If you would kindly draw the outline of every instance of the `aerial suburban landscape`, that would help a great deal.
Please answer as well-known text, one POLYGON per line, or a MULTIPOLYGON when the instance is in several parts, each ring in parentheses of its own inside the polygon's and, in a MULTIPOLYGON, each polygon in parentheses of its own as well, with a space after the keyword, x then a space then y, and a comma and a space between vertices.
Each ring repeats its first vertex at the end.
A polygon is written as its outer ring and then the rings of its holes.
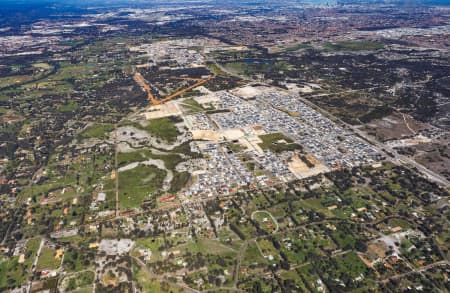
POLYGON ((0 2, 0 292, 343 292, 450 292, 450 3, 437 0, 279 0, 227 1, 205 0, 81 0, 5 0, 0 2))

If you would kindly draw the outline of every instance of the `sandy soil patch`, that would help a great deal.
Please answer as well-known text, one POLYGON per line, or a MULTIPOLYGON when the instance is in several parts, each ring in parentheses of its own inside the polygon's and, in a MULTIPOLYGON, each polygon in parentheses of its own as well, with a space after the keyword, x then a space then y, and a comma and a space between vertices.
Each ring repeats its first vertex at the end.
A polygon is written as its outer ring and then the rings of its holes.
POLYGON ((151 106, 149 107, 149 111, 143 113, 144 117, 148 120, 166 117, 173 116, 178 116, 182 114, 182 111, 179 106, 177 101, 170 101, 168 102, 163 104, 151 106))
POLYGON ((209 94, 211 95, 201 96, 194 97, 194 100, 203 106, 214 102, 218 102, 221 100, 214 94, 209 94))
POLYGON ((297 178, 301 179, 311 177, 319 174, 328 172, 330 170, 326 166, 322 164, 310 154, 306 154, 306 159, 315 166, 310 168, 297 154, 292 156, 290 162, 288 162, 288 168, 297 178))
POLYGON ((248 47, 246 46, 231 46, 229 47, 224 47, 224 49, 232 50, 237 51, 249 50, 248 49, 248 47))
POLYGON ((300 159, 298 155, 293 155, 295 156, 292 156, 291 160, 288 164, 289 169, 293 172, 304 172, 308 170, 309 170, 309 168, 304 161, 300 159))
POLYGON ((193 139, 196 140, 202 140, 217 141, 222 140, 223 136, 217 132, 212 130, 192 130, 193 139))
POLYGON ((398 138, 402 138, 414 136, 419 131, 427 128, 426 124, 420 122, 407 115, 402 116, 401 113, 395 113, 381 119, 376 119, 365 125, 364 130, 370 134, 376 136, 380 141, 397 140, 398 138))
POLYGON ((261 93, 261 91, 256 88, 252 86, 245 86, 232 90, 231 93, 233 94, 241 97, 245 99, 249 99, 253 98, 261 93))
POLYGON ((195 89, 202 94, 204 94, 208 95, 212 93, 212 91, 211 91, 204 86, 200 86, 195 89))
POLYGON ((258 134, 258 136, 267 134, 263 127, 259 125, 255 126, 253 126, 252 129, 257 136, 258 134))
POLYGON ((383 242, 373 242, 368 245, 367 253, 366 253, 371 259, 382 258, 386 257, 386 252, 388 249, 385 243, 383 242))
POLYGON ((227 130, 220 131, 224 137, 229 140, 239 140, 239 139, 244 137, 245 135, 245 134, 242 130, 238 129, 227 129, 227 130))
POLYGON ((239 140, 239 143, 247 148, 247 150, 253 150, 260 154, 263 154, 264 152, 262 148, 258 145, 263 142, 262 141, 258 136, 250 136, 252 137, 243 138, 239 140))
POLYGON ((422 135, 418 135, 412 138, 404 139, 393 141, 389 141, 387 144, 391 147, 398 147, 411 146, 421 144, 431 143, 432 141, 431 139, 422 135))
POLYGON ((313 92, 313 90, 310 86, 304 85, 306 86, 300 87, 298 88, 299 92, 304 93, 309 93, 313 92))

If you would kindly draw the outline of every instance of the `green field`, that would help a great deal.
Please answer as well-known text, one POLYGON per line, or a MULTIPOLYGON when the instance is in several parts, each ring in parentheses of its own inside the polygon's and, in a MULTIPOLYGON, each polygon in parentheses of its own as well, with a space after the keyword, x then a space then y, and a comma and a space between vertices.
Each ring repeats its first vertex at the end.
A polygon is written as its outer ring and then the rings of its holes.
POLYGON ((133 275, 139 287, 142 288, 142 292, 162 293, 169 292, 175 293, 179 292, 183 292, 177 288, 172 286, 165 282, 160 282, 152 277, 148 272, 142 269, 138 269, 135 265, 133 268, 133 275))
MULTIPOLYGON (((71 271, 80 271, 84 269, 88 266, 90 266, 91 260, 87 258, 89 257, 81 251, 77 251, 73 250, 74 251, 69 251, 65 252, 64 257, 63 264, 65 269, 71 271)), ((83 242, 87 240, 82 239, 83 242)))
POLYGON ((163 238, 161 237, 149 237, 147 238, 139 238, 135 240, 136 242, 136 246, 137 248, 141 248, 150 249, 152 253, 151 257, 150 262, 154 262, 158 261, 162 259, 161 252, 165 247, 165 243, 163 238))
POLYGON ((31 267, 32 264, 36 254, 39 248, 40 243, 41 239, 40 237, 36 237, 36 238, 29 239, 26 246, 25 259, 25 263, 24 263, 27 267, 31 267))
POLYGON ((181 104, 187 111, 188 109, 188 113, 193 113, 200 112, 204 110, 205 110, 197 101, 192 98, 191 98, 183 101, 181 104))
POLYGON ((315 271, 312 264, 308 264, 303 266, 302 266, 296 270, 297 274, 301 278, 303 283, 308 289, 306 292, 310 291, 316 293, 314 292, 319 292, 317 289, 317 281, 319 277, 315 271))
MULTIPOLYGON (((41 78, 50 72, 53 68, 49 64, 43 63, 38 63, 26 68, 31 69, 30 67, 43 69, 43 71, 34 71, 34 73, 25 74, 21 75, 19 74, 11 76, 8 76, 0 78, 0 88, 2 88, 21 84, 31 82, 40 78, 41 78)), ((16 66, 12 66, 13 72, 18 74, 21 70, 21 67, 26 67, 21 65, 16 66)))
POLYGON ((9 110, 3 107, 0 107, 0 116, 7 113, 8 111, 9 110))
POLYGON ((18 257, 15 257, 11 259, 6 259, 0 258, 0 291, 3 291, 2 287, 3 288, 11 286, 13 287, 22 285, 25 280, 25 277, 22 272, 22 269, 24 266, 18 263, 18 257))
POLYGON ((293 270, 291 270, 281 274, 280 277, 285 283, 289 283, 292 291, 295 289, 299 290, 301 292, 307 292, 309 291, 306 286, 303 282, 300 276, 297 271, 293 270), (286 281, 289 280, 289 282, 286 281))
POLYGON ((131 163, 136 162, 142 162, 150 159, 161 160, 164 162, 164 166, 169 170, 173 171, 173 178, 171 184, 170 192, 177 192, 181 190, 187 183, 190 178, 190 174, 187 172, 178 172, 174 169, 177 165, 185 160, 182 156, 175 152, 179 152, 188 155, 190 151, 186 150, 180 146, 171 153, 163 154, 154 154, 150 149, 144 149, 138 150, 134 152, 120 153, 118 155, 118 162, 119 166, 124 166, 131 163))
POLYGON ((263 142, 258 145, 263 149, 267 149, 273 151, 271 152, 279 153, 285 151, 301 150, 302 148, 299 144, 292 142, 294 141, 290 138, 281 133, 271 133, 273 134, 268 134, 259 136, 259 137, 262 141, 263 142))
POLYGON ((297 51, 301 49, 306 49, 311 48, 311 45, 302 43, 300 44, 295 45, 288 47, 283 50, 287 52, 292 52, 297 51))
POLYGON ((348 274, 353 278, 354 278, 361 274, 365 274, 369 272, 369 270, 367 267, 354 252, 350 252, 341 256, 339 256, 335 258, 339 269, 348 274))
POLYGON ((67 282, 66 285, 65 290, 70 291, 80 288, 87 287, 92 285, 94 281, 95 275, 93 271, 85 271, 78 273, 67 276, 65 281, 67 282))
POLYGON ((135 208, 140 206, 143 200, 150 199, 149 195, 150 195, 158 191, 163 186, 163 182, 167 172, 158 168, 153 166, 144 166, 140 165, 133 169, 122 172, 119 175, 119 194, 120 208, 123 209, 135 208))
POLYGON ((175 170, 174 175, 174 176, 171 182, 171 186, 170 191, 171 192, 175 193, 180 191, 183 187, 185 187, 191 177, 190 173, 188 172, 176 172, 175 170))
POLYGON ((79 109, 79 107, 74 101, 70 101, 67 104, 58 106, 57 109, 60 112, 73 112, 79 109))
POLYGON ((150 120, 147 125, 142 128, 154 136, 170 143, 174 142, 180 133, 174 123, 180 122, 179 118, 173 117, 166 117, 150 120))
POLYGON ((246 251, 245 251, 243 263, 244 265, 259 264, 266 264, 267 260, 262 256, 255 242, 251 242, 248 246, 246 251))
POLYGON ((90 138, 95 138, 104 139, 108 137, 109 133, 113 131, 115 127, 111 124, 95 124, 88 127, 79 134, 80 138, 85 138, 83 139, 90 138))
POLYGON ((269 233, 276 231, 277 225, 277 224, 272 218, 270 213, 266 211, 256 211, 258 212, 254 212, 252 217, 254 221, 258 222, 260 228, 264 230, 269 233), (263 221, 266 219, 266 222, 263 221))
POLYGON ((249 60, 237 61, 224 64, 222 65, 232 72, 234 72, 248 76, 259 73, 262 73, 268 71, 273 71, 275 72, 288 70, 290 65, 283 61, 277 62, 273 62, 269 60, 260 60, 254 59, 256 60, 249 60))
POLYGON ((257 241, 259 248, 260 248, 263 255, 263 256, 267 258, 271 256, 273 258, 272 260, 268 259, 270 262, 271 263, 277 263, 280 258, 277 250, 274 246, 272 242, 266 239, 262 239, 257 241))
POLYGON ((402 219, 398 219, 394 218, 388 221, 388 225, 393 228, 398 226, 405 230, 412 228, 411 224, 409 222, 402 219))
POLYGON ((150 150, 146 149, 142 149, 134 152, 126 152, 122 153, 122 152, 118 154, 118 165, 121 166, 127 165, 127 164, 135 162, 140 162, 145 161, 149 159, 154 159, 153 154, 150 150))
POLYGON ((60 260, 56 260, 55 258, 56 252, 54 249, 47 248, 43 248, 39 257, 37 265, 37 270, 41 270, 48 269, 52 270, 57 269, 60 265, 60 260))
POLYGON ((3 292, 2 288, 9 287, 13 287, 22 285, 25 281, 26 276, 31 267, 35 257, 40 244, 41 238, 37 237, 28 240, 26 246, 24 254, 25 254, 25 261, 23 264, 19 264, 18 261, 19 257, 15 257, 10 259, 2 259, 0 256, 0 291, 3 292))
POLYGON ((191 253, 195 254, 198 253, 206 253, 210 254, 219 255, 225 254, 234 253, 232 249, 232 248, 226 246, 220 243, 220 241, 210 239, 206 238, 201 238, 196 241, 190 241, 184 248, 191 253))
POLYGON ((12 76, 0 78, 0 88, 6 87, 25 82, 30 81, 33 79, 33 76, 24 75, 22 76, 12 76))
POLYGON ((384 48, 384 44, 380 42, 370 41, 343 41, 341 42, 325 42, 323 45, 324 48, 328 50, 335 51, 353 51, 372 50, 376 50, 384 48))
POLYGON ((229 75, 225 72, 215 64, 213 62, 212 64, 208 64, 207 67, 210 71, 217 75, 221 75, 225 76, 229 75))
POLYGON ((183 161, 183 159, 180 155, 171 153, 166 155, 167 154, 154 154, 149 150, 143 149, 145 150, 140 150, 135 152, 123 153, 119 153, 118 157, 118 161, 119 167, 133 162, 140 162, 145 161, 149 159, 158 159, 164 161, 165 167, 170 170, 174 170, 176 165, 183 161))
POLYGON ((66 62, 62 62, 60 63, 60 67, 59 69, 53 77, 52 75, 52 80, 68 80, 74 78, 79 79, 84 78, 86 79, 90 77, 95 73, 96 67, 86 63, 75 64, 71 64, 66 62))

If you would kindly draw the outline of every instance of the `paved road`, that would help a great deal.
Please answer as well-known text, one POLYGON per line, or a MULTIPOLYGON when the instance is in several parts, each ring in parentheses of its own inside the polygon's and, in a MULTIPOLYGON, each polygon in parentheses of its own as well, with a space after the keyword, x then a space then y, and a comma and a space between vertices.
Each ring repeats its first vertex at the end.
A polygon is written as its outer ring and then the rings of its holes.
POLYGON ((379 152, 383 154, 392 162, 397 165, 408 165, 416 168, 424 176, 430 180, 435 182, 446 187, 450 187, 450 183, 447 179, 440 175, 428 169, 421 164, 406 156, 400 154, 395 150, 370 136, 366 133, 358 128, 357 126, 351 125, 343 121, 332 114, 313 103, 308 100, 298 96, 297 98, 309 106, 315 109, 320 112, 324 115, 331 118, 352 131, 357 135, 376 147, 379 152), (392 158, 387 152, 391 153, 393 156, 392 158))
POLYGON ((421 164, 410 158, 406 156, 399 154, 396 150, 392 148, 387 145, 375 140, 365 133, 354 126, 349 126, 355 133, 369 142, 376 147, 380 152, 385 153, 390 160, 395 164, 400 165, 408 165, 415 168, 423 175, 430 180, 435 182, 446 187, 450 187, 450 183, 447 179, 440 175, 430 170, 421 164), (390 157, 386 152, 392 153, 393 157, 390 157))
POLYGON ((448 265, 450 264, 450 262, 446 260, 444 260, 442 261, 436 262, 423 267, 417 268, 407 272, 406 273, 398 274, 391 276, 390 276, 382 281, 384 283, 388 282, 390 280, 395 280, 409 275, 415 273, 421 273, 433 268, 437 266, 448 265))
POLYGON ((298 96, 299 101, 300 100, 309 106, 317 110, 327 117, 329 117, 343 125, 347 128, 351 130, 357 135, 376 147, 379 152, 385 154, 388 159, 397 165, 408 165, 417 168, 420 173, 430 180, 435 182, 446 187, 450 187, 450 183, 447 179, 440 175, 426 168, 426 167, 410 158, 400 154, 395 150, 375 139, 359 129, 355 126, 349 124, 345 122, 308 100, 298 96), (387 151, 393 155, 393 158, 387 154, 387 151))
POLYGON ((117 125, 115 125, 114 134, 114 153, 115 151, 114 158, 115 162, 114 160, 115 184, 115 216, 118 217, 119 215, 119 178, 118 159, 118 142, 117 125))
POLYGON ((30 274, 28 283, 26 287, 26 292, 29 293, 31 290, 32 283, 34 272, 35 272, 39 257, 41 253, 43 247, 46 240, 45 238, 42 238, 38 249, 34 260, 32 266, 30 274))
POLYGON ((241 263, 247 249, 248 245, 248 241, 245 241, 241 246, 238 253, 237 260, 236 264, 233 278, 234 288, 237 289, 237 285, 239 278, 239 274, 241 263))

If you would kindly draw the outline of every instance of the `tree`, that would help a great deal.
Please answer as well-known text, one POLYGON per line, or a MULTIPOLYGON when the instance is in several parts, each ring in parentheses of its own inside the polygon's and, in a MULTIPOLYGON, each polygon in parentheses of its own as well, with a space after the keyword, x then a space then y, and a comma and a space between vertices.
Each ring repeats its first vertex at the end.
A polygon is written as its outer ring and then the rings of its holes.
POLYGON ((355 247, 357 251, 362 252, 366 252, 367 250, 367 246, 366 242, 361 240, 362 239, 358 239, 355 244, 355 247))
POLYGON ((289 262, 285 260, 281 260, 280 263, 280 267, 285 270, 290 270, 290 264, 289 262))
POLYGON ((259 281, 255 281, 253 284, 252 292, 257 293, 261 293, 263 292, 261 286, 260 282, 259 281))

